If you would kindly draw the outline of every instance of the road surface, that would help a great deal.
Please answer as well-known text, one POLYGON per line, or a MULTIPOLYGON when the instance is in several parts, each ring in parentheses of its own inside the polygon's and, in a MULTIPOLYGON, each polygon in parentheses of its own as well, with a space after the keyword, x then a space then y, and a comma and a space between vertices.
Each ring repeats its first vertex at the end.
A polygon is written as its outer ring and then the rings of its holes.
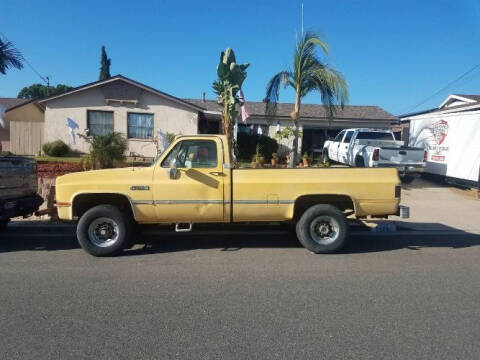
POLYGON ((477 359, 480 352, 480 235, 461 232, 425 233, 357 234, 341 255, 314 255, 301 248, 292 236, 283 232, 230 233, 154 234, 144 236, 142 244, 116 258, 93 258, 79 249, 71 232, 37 231, 32 227, 27 231, 10 231, 0 243, 0 359, 319 359, 477 359))

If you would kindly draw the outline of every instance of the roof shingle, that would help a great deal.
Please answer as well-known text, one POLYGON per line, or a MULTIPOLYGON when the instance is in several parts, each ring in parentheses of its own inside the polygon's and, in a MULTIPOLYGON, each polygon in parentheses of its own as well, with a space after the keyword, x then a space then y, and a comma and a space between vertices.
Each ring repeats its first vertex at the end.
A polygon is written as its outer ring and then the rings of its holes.
MULTIPOLYGON (((392 121, 399 119, 378 106, 356 106, 346 105, 342 110, 339 106, 333 118, 340 119, 366 119, 392 121)), ((310 104, 302 104, 300 112, 300 116, 305 120, 308 119, 322 119, 327 117, 326 107, 322 105, 310 104)), ((208 111, 220 111, 220 107, 215 100, 205 100, 205 102, 200 99, 184 99, 184 100, 200 107, 204 108, 208 111)), ((265 112, 265 103, 261 102, 257 102, 247 101, 246 104, 248 112, 251 116, 264 116, 265 112)), ((277 117, 289 117, 295 105, 291 103, 277 103, 277 117)))

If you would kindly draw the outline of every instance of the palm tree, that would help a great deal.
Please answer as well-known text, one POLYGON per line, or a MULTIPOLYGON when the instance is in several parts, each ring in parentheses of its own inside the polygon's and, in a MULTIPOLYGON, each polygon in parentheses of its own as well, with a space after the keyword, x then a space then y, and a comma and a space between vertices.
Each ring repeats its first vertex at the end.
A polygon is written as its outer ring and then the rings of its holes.
POLYGON ((332 119, 338 104, 343 108, 344 104, 348 101, 348 85, 345 79, 339 72, 320 60, 315 53, 318 46, 325 54, 328 54, 328 48, 326 43, 320 39, 320 37, 312 32, 308 31, 297 41, 294 55, 293 70, 284 70, 275 75, 269 82, 266 89, 266 105, 265 112, 268 117, 275 116, 281 86, 288 87, 292 87, 296 93, 295 104, 291 117, 294 124, 294 140, 293 145, 294 157, 293 157, 295 165, 298 161, 298 144, 300 111, 302 98, 312 91, 319 92, 322 104, 326 106, 327 113, 329 121, 332 119))
POLYGON ((0 73, 5 75, 8 68, 13 67, 19 69, 23 69, 23 57, 19 50, 16 49, 13 44, 9 40, 3 41, 0 37, 0 73))

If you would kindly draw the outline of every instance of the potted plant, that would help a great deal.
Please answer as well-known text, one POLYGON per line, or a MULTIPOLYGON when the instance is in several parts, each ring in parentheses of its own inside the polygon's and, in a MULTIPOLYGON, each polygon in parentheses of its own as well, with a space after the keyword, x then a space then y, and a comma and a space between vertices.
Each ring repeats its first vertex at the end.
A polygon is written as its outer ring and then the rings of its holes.
POLYGON ((256 148, 255 154, 253 155, 252 162, 251 164, 252 168, 256 168, 260 167, 260 166, 264 160, 264 159, 261 153, 261 149, 260 145, 257 145, 256 148))
POLYGON ((277 165, 279 158, 277 153, 272 153, 271 163, 272 167, 275 167, 277 165))
POLYGON ((309 156, 307 152, 305 152, 302 157, 303 166, 308 167, 309 165, 309 156))

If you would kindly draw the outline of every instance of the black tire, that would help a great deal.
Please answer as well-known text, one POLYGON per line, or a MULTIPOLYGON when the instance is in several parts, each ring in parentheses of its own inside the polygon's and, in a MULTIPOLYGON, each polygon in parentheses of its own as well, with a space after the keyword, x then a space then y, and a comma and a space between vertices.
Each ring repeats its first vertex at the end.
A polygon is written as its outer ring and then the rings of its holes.
POLYGON ((412 183, 415 179, 415 176, 413 175, 404 175, 400 177, 401 182, 404 184, 408 184, 412 183))
POLYGON ((363 157, 360 156, 356 156, 355 161, 355 166, 358 167, 365 167, 365 163, 363 157))
POLYGON ((0 231, 4 231, 6 228, 9 222, 9 220, 0 220, 0 231))
POLYGON ((297 223, 296 228, 297 237, 302 245, 309 250, 315 253, 331 253, 339 251, 345 244, 347 240, 348 228, 348 223, 343 213, 337 208, 331 205, 321 204, 310 207, 305 211, 297 223), (313 234, 316 234, 314 238, 313 234))
POLYGON ((6 229, 8 224, 9 220, 0 220, 0 238, 2 238, 2 233, 5 232, 6 229))
POLYGON ((99 257, 104 256, 111 256, 116 255, 126 248, 130 246, 132 232, 131 219, 116 207, 111 205, 99 205, 88 210, 82 215, 77 225, 77 239, 80 245, 85 251, 91 255, 99 257))

